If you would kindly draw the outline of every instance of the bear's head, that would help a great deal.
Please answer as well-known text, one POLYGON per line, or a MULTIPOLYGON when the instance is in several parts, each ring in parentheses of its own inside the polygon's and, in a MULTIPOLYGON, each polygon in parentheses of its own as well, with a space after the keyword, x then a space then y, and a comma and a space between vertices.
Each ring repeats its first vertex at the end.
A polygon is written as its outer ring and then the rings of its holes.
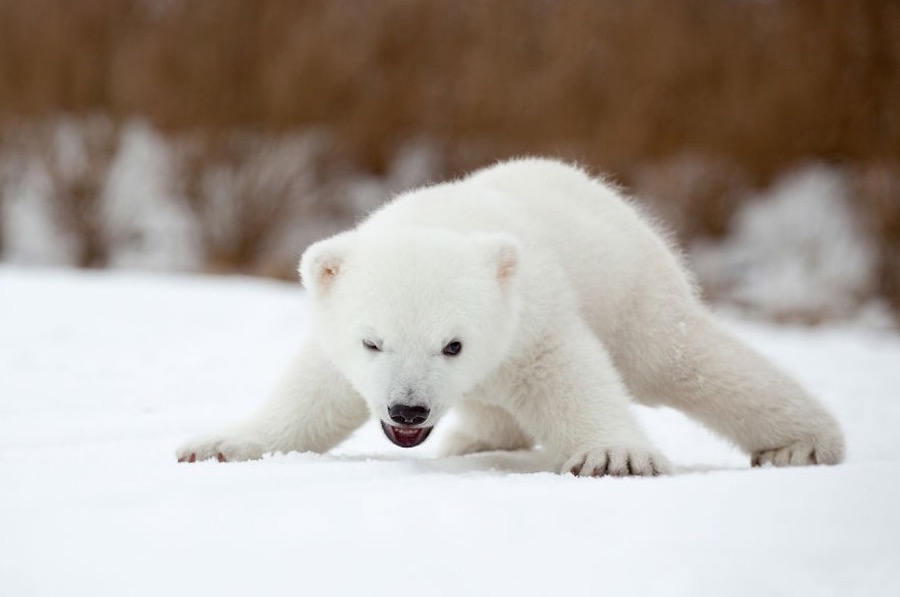
POLYGON ((520 300, 518 288, 520 249, 516 239, 504 234, 461 234, 443 230, 395 229, 388 234, 363 229, 340 234, 310 246, 301 259, 300 274, 312 300, 317 340, 334 365, 360 393, 392 442, 407 448, 423 443, 434 425, 460 398, 483 382, 509 356, 519 321, 520 300))

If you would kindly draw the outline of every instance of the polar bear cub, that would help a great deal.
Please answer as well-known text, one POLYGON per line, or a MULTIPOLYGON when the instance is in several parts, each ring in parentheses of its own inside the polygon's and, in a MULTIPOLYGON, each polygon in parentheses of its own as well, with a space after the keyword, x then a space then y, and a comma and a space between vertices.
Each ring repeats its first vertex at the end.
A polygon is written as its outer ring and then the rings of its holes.
POLYGON ((371 416, 379 420, 388 440, 405 448, 422 444, 451 407, 458 412, 458 427, 447 436, 444 453, 456 455, 488 450, 516 450, 539 445, 557 458, 560 471, 583 475, 654 475, 667 472, 670 466, 638 425, 629 402, 675 407, 727 438, 750 455, 752 464, 794 465, 839 463, 845 454, 842 433, 832 416, 791 378, 723 330, 700 301, 680 259, 641 214, 610 187, 577 168, 551 160, 521 158, 481 170, 460 180, 414 190, 398 196, 354 229, 314 244, 301 257, 300 272, 313 304, 315 331, 271 398, 254 416, 230 429, 186 443, 177 452, 179 461, 255 459, 271 451, 329 451, 371 416))

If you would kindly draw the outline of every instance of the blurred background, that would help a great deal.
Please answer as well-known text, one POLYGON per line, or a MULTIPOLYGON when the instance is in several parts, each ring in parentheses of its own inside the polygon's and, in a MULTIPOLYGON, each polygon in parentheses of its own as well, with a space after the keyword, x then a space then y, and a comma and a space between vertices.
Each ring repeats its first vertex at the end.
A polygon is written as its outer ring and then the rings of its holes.
POLYGON ((900 3, 893 0, 293 0, 0 0, 0 260, 14 264, 239 273, 293 279, 298 255, 307 244, 352 224, 399 190, 455 176, 506 157, 537 153, 572 160, 617 183, 670 227, 695 270, 707 298, 763 317, 808 323, 862 317, 885 319, 900 314, 900 3))

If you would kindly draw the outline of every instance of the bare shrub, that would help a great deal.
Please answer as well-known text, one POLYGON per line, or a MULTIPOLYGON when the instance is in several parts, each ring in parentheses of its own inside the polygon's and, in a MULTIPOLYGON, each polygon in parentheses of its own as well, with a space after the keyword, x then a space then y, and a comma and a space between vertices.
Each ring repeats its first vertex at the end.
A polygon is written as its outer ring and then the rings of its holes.
POLYGON ((877 279, 878 293, 890 303, 896 313, 900 313, 900 164, 888 162, 870 164, 856 169, 852 182, 852 188, 855 207, 863 221, 873 244, 877 247, 878 260, 877 279))
POLYGON ((746 197, 751 187, 747 174, 735 163, 727 159, 690 154, 682 154, 670 159, 641 166, 632 177, 632 190, 643 200, 647 201, 656 213, 672 227, 682 243, 704 237, 721 238, 728 232, 730 223, 737 208, 746 197))
POLYGON ((100 267, 108 264, 109 252, 107 232, 103 226, 102 195, 110 164, 117 150, 118 137, 117 126, 104 115, 92 115, 81 118, 69 118, 65 117, 32 123, 22 123, 6 129, 7 153, 14 155, 20 169, 38 169, 39 185, 48 205, 53 228, 75 239, 72 261, 81 267, 100 267))
POLYGON ((174 143, 175 183, 199 223, 206 268, 212 271, 239 271, 285 276, 284 253, 291 253, 291 261, 295 263, 297 247, 303 240, 297 238, 296 226, 305 219, 314 218, 321 227, 328 218, 340 218, 345 208, 336 202, 324 202, 319 189, 324 162, 323 155, 328 139, 315 133, 268 136, 248 131, 204 132, 180 136, 174 143), (290 245, 293 250, 284 250, 284 244, 290 245))
POLYGON ((852 316, 872 297, 875 281, 876 256, 871 241, 853 210, 850 182, 845 172, 820 165, 812 165, 787 174, 764 192, 748 201, 736 212, 731 233, 722 241, 697 241, 692 244, 690 256, 699 280, 713 299, 739 305, 744 309, 778 319, 813 323, 828 319, 852 316))

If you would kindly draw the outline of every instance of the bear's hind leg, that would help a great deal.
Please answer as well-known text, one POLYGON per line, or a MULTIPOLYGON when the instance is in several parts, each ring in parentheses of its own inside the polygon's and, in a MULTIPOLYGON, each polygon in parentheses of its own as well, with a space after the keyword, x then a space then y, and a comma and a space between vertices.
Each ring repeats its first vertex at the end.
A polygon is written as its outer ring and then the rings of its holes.
POLYGON ((510 414, 498 406, 478 403, 464 403, 455 408, 459 420, 454 428, 444 440, 441 451, 444 456, 456 456, 487 451, 502 450, 508 451, 530 449, 533 445, 532 439, 525 434, 510 414))
POLYGON ((655 383, 655 401, 681 410, 734 442, 751 456, 751 464, 758 465, 770 463, 778 466, 816 464, 837 464, 843 460, 845 448, 843 435, 836 421, 826 409, 797 383, 768 360, 733 337, 705 314, 682 326, 684 333, 680 360, 673 369, 655 383))

